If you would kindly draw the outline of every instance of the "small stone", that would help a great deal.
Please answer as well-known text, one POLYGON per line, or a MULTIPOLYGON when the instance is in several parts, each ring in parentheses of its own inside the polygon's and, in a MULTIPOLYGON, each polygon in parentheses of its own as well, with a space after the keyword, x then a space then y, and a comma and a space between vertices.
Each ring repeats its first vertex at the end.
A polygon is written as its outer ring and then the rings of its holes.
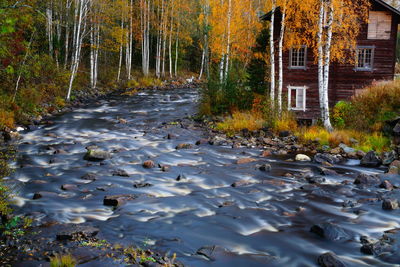
POLYGON ((148 169, 153 168, 155 167, 155 163, 151 160, 148 160, 143 163, 143 167, 148 169))
POLYGON ((177 151, 178 150, 183 149, 191 149, 195 147, 191 144, 183 143, 176 146, 177 151))
POLYGON ((394 210, 399 208, 399 204, 397 199, 384 199, 383 203, 382 204, 382 209, 387 210, 394 210))
POLYGON ((252 158, 240 158, 242 159, 238 159, 236 162, 236 164, 245 164, 257 161, 256 159, 252 158))
POLYGON ((319 236, 332 241, 344 240, 348 240, 350 239, 350 235, 342 228, 334 224, 330 223, 323 223, 321 224, 313 225, 310 230, 310 232, 317 234, 319 236))
POLYGON ((263 165, 259 167, 259 170, 266 172, 270 172, 272 168, 273 167, 269 164, 263 164, 263 165))
POLYGON ((54 197, 58 196, 58 194, 54 192, 49 192, 43 191, 41 192, 36 192, 33 196, 33 200, 39 199, 45 197, 54 197))
POLYGON ((295 158, 296 161, 304 161, 302 162, 309 161, 307 162, 311 161, 311 158, 308 156, 304 154, 297 154, 295 158))
POLYGON ((85 154, 84 159, 90 161, 101 161, 112 158, 111 157, 111 154, 108 152, 98 149, 88 149, 87 153, 85 154))
POLYGON ((126 171, 121 169, 116 169, 118 170, 114 170, 112 174, 113 176, 128 177, 130 176, 126 171))
POLYGON ((331 252, 327 252, 319 256, 317 260, 318 264, 322 267, 345 267, 345 264, 341 261, 337 255, 331 252))
POLYGON ((379 187, 382 188, 386 189, 390 191, 394 189, 393 185, 387 180, 384 180, 380 185, 379 187))
POLYGON ((187 179, 186 178, 186 176, 182 174, 178 175, 178 177, 176 179, 176 181, 179 181, 187 179))
POLYGON ((239 187, 249 185, 254 183, 248 180, 241 180, 236 182, 235 182, 230 186, 235 187, 239 187))
POLYGON ((133 199, 137 198, 133 195, 129 194, 120 194, 122 195, 118 195, 106 196, 104 197, 103 204, 106 206, 112 206, 117 207, 122 205, 126 202, 131 200, 135 200, 133 199))
POLYGON ((270 150, 266 150, 262 152, 261 156, 264 157, 269 157, 273 154, 272 153, 270 150))
POLYGON ((327 168, 322 167, 318 167, 318 171, 319 171, 321 175, 332 176, 338 175, 339 174, 335 171, 327 168))
POLYGON ((160 165, 159 163, 159 168, 162 170, 160 171, 167 172, 170 170, 170 166, 168 165, 160 165))
POLYGON ((154 186, 152 184, 148 183, 136 183, 132 186, 135 188, 141 188, 154 186))
POLYGON ((127 124, 128 123, 127 120, 121 118, 117 121, 121 124, 127 124))
POLYGON ((332 154, 337 155, 342 153, 342 149, 339 147, 337 147, 333 149, 329 152, 332 154))
POLYGON ((95 173, 91 172, 90 172, 86 174, 81 177, 81 179, 93 181, 97 180, 97 177, 95 173))
POLYGON ((67 191, 72 190, 76 190, 78 188, 77 185, 71 184, 65 184, 61 186, 61 189, 67 191))
POLYGON ((197 141, 196 144, 197 146, 205 144, 208 144, 209 142, 209 140, 207 139, 201 139, 197 141))

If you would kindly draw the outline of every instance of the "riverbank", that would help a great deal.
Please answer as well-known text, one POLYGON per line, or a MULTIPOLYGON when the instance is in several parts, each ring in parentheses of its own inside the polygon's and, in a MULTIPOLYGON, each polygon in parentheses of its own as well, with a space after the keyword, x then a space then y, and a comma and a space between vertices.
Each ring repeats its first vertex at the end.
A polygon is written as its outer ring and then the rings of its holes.
MULTIPOLYGON (((396 228, 399 223, 398 194, 400 186, 398 176, 385 173, 387 167, 372 168, 359 166, 359 159, 335 161, 340 155, 321 155, 320 160, 310 147, 294 149, 297 144, 292 134, 276 138, 267 128, 257 133, 246 131, 237 136, 228 137, 212 128, 212 120, 201 120, 195 116, 198 98, 197 91, 180 89, 171 91, 155 90, 140 91, 132 97, 115 95, 86 107, 53 117, 53 123, 25 133, 19 145, 15 173, 6 180, 19 188, 14 208, 16 215, 23 214, 31 219, 31 227, 46 236, 48 244, 55 253, 79 254, 82 249, 103 255, 97 246, 117 255, 116 261, 109 261, 102 256, 85 263, 120 267, 123 256, 109 248, 119 244, 126 249, 132 246, 141 250, 159 251, 171 260, 175 258, 187 266, 208 266, 212 263, 217 266, 291 266, 323 264, 333 260, 351 266, 386 265, 396 260, 397 248, 396 228), (382 235, 390 236, 394 241, 388 244, 382 235), (86 235, 82 240, 68 237, 86 235), (378 249, 385 246, 385 254, 378 249), (67 241, 58 238, 67 236, 67 241)), ((45 249, 31 254, 44 263, 49 259, 45 249)), ((29 250, 37 246, 22 242, 13 244, 26 248, 28 255, 22 259, 29 261, 29 250)), ((40 239, 40 234, 25 239, 40 239)))

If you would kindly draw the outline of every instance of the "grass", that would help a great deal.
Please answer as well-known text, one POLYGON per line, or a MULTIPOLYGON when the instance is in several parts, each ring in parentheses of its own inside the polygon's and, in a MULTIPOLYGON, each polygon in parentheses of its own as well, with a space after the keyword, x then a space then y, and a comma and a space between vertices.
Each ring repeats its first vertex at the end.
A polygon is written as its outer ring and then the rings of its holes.
POLYGON ((240 131, 244 129, 248 129, 249 131, 253 131, 261 129, 265 126, 265 121, 262 117, 261 114, 249 112, 241 112, 235 111, 231 116, 225 117, 224 121, 217 124, 216 129, 225 132, 228 134, 233 134, 240 131))
POLYGON ((382 133, 378 132, 368 133, 360 131, 352 130, 337 130, 330 132, 321 127, 315 126, 310 127, 302 128, 296 133, 302 142, 318 141, 321 146, 327 145, 333 148, 337 146, 342 143, 355 148, 355 149, 360 150, 367 152, 373 150, 380 152, 387 151, 390 146, 390 139, 384 136, 382 133))
POLYGON ((50 266, 53 267, 75 267, 77 263, 75 259, 70 255, 56 255, 50 259, 50 266))

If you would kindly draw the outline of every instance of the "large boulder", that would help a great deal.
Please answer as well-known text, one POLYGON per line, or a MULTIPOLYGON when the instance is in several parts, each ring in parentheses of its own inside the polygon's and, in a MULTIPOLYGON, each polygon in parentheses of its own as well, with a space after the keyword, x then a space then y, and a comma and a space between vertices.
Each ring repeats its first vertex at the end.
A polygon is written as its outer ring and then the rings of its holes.
POLYGON ((300 161, 307 162, 311 161, 311 158, 308 156, 304 154, 297 154, 295 158, 296 161, 300 161))
POLYGON ((369 151, 361 160, 360 165, 364 167, 369 167, 373 168, 378 167, 382 164, 382 161, 377 155, 374 151, 369 151))
POLYGON ((68 225, 67 228, 59 232, 56 236, 57 240, 71 240, 83 238, 89 238, 93 237, 97 235, 99 231, 99 229, 91 226, 75 225, 68 225))

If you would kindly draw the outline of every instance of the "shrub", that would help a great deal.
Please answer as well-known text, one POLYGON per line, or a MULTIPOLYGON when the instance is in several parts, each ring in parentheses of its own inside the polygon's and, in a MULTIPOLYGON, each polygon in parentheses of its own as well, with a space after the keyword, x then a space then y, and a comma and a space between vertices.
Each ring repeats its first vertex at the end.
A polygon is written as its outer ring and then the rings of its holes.
POLYGON ((0 129, 4 129, 5 127, 12 128, 13 128, 15 123, 14 114, 13 112, 4 110, 5 109, 0 109, 0 129))
POLYGON ((370 86, 365 89, 359 94, 355 96, 351 99, 351 103, 354 108, 354 112, 350 113, 346 118, 350 123, 350 127, 354 129, 365 130, 381 131, 385 121, 393 119, 399 115, 400 115, 400 80, 396 80, 391 82, 381 82, 370 86))
POLYGON ((346 121, 346 120, 351 117, 354 112, 354 108, 352 104, 350 102, 344 101, 339 101, 335 106, 333 109, 332 120, 335 127, 339 128, 343 128, 350 122, 346 121))
POLYGON ((56 255, 50 259, 50 266, 53 267, 75 267, 77 263, 76 264, 76 260, 70 255, 56 255))

